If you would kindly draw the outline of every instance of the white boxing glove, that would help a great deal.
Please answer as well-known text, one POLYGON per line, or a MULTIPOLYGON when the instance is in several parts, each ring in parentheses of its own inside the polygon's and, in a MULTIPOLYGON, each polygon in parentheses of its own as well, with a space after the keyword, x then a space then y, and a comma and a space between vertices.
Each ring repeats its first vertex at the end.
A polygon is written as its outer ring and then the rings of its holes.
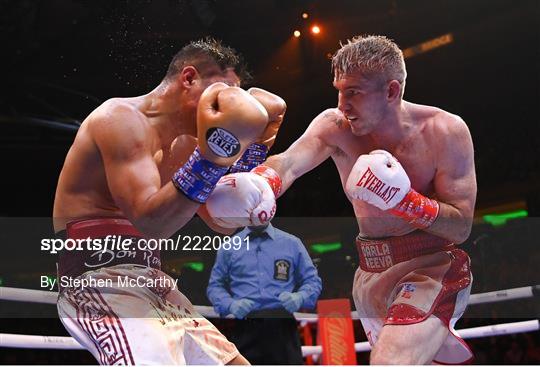
POLYGON ((402 201, 411 189, 411 184, 408 176, 399 162, 389 152, 382 150, 375 150, 366 155, 361 155, 356 162, 351 171, 346 184, 346 191, 352 198, 364 201, 377 207, 382 210, 388 210, 393 208, 402 201))
POLYGON ((244 172, 240 173, 235 173, 224 176, 220 179, 207 201, 206 205, 208 212, 216 224, 225 228, 235 228, 247 226, 257 226, 269 223, 275 214, 276 208, 276 196, 272 187, 266 178, 258 174, 251 172, 244 172))

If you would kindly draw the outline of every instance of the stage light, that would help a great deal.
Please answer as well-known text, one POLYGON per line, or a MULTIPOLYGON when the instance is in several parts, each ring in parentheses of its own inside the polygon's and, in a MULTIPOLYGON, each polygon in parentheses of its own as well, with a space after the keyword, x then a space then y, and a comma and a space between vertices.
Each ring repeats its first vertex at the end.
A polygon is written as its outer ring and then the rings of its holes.
POLYGON ((309 14, 305 12, 303 14, 302 12, 302 17, 303 19, 307 19, 309 16, 309 14))
POLYGON ((311 27, 311 31, 312 33, 317 35, 318 34, 322 31, 321 30, 319 26, 315 25, 311 27))
POLYGON ((294 37, 298 37, 296 38, 300 37, 301 33, 299 30, 295 30, 293 33, 294 37))

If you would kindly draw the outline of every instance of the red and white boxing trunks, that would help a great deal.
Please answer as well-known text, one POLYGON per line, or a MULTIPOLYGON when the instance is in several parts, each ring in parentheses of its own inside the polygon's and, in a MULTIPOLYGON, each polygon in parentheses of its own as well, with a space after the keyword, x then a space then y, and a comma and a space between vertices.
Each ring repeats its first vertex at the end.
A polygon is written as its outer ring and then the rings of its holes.
POLYGON ((443 345, 434 358, 434 362, 445 364, 459 364, 471 362, 473 355, 467 344, 455 333, 454 326, 456 322, 462 315, 467 305, 472 283, 472 275, 470 271, 470 259, 466 253, 440 238, 421 231, 416 231, 408 235, 378 240, 357 239, 357 245, 360 257, 360 267, 356 272, 353 287, 353 297, 365 331, 371 345, 375 343, 384 325, 403 325, 419 323, 432 315, 438 317, 450 332, 443 345))
MULTIPOLYGON (((178 289, 174 280, 158 268, 160 264, 159 252, 133 251, 105 253, 106 257, 95 251, 69 251, 61 255, 59 267, 59 282, 69 281, 69 285, 61 287, 57 306, 60 319, 70 334, 95 357, 100 364, 107 365, 121 364, 126 365, 156 364, 167 365, 201 364, 205 365, 226 364, 239 355, 238 350, 207 320, 195 311, 193 305, 178 289)), ((67 238, 103 238, 107 235, 119 235, 140 238, 139 234, 126 219, 109 218, 85 220, 68 225, 67 238)))

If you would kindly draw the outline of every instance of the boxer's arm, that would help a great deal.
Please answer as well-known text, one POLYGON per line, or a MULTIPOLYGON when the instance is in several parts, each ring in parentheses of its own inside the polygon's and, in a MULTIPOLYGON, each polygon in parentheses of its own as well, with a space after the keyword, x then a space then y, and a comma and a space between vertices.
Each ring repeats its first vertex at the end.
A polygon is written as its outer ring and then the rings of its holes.
POLYGON ((193 217, 198 208, 199 204, 189 199, 178 191, 170 181, 162 187, 158 168, 153 158, 151 149, 150 132, 147 123, 139 113, 126 106, 115 106, 108 116, 96 116, 91 127, 91 134, 100 152, 104 165, 108 186, 115 203, 127 218, 145 235, 159 237, 167 237, 173 234, 193 217))
POLYGON ((434 133, 437 142, 436 146, 437 170, 434 180, 435 194, 440 206, 437 220, 426 231, 448 239, 458 244, 464 242, 469 236, 473 220, 477 189, 474 161, 474 155, 472 139, 468 127, 458 116, 448 115, 442 124, 437 124, 434 133))
MULTIPOLYGON (((206 204, 206 208, 213 222, 220 226, 230 228, 242 226, 257 225, 268 222, 272 219, 276 211, 275 198, 283 192, 282 175, 287 180, 286 187, 290 186, 295 179, 318 165, 330 156, 336 149, 323 138, 332 135, 331 128, 336 126, 336 110, 329 110, 324 112, 314 120, 300 139, 294 143, 286 152, 270 158, 262 165, 255 168, 248 173, 237 173, 225 176, 219 181, 206 204), (277 167, 279 172, 273 169, 273 167, 277 167)), ((211 227, 221 232, 215 225, 211 227)), ((200 214, 206 214, 203 209, 200 214)))
POLYGON ((291 145, 285 152, 269 157, 264 164, 273 168, 280 175, 282 182, 282 187, 280 195, 284 193, 296 179, 319 165, 332 155, 337 148, 328 143, 328 137, 332 134, 335 127, 336 118, 340 118, 332 108, 323 112, 314 119, 302 136, 291 145))

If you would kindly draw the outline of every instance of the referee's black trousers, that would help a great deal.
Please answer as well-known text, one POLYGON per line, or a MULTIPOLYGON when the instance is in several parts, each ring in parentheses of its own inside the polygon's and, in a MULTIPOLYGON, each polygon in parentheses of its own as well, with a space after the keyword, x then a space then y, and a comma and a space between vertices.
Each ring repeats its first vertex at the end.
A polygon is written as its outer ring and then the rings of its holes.
POLYGON ((270 364, 275 365, 286 364, 303 365, 303 360, 301 350, 301 345, 297 327, 297 323, 293 315, 282 309, 276 309, 272 310, 263 310, 251 312, 244 320, 235 320, 234 326, 230 331, 229 340, 234 343, 241 353, 251 364, 262 365, 266 365, 270 364))

